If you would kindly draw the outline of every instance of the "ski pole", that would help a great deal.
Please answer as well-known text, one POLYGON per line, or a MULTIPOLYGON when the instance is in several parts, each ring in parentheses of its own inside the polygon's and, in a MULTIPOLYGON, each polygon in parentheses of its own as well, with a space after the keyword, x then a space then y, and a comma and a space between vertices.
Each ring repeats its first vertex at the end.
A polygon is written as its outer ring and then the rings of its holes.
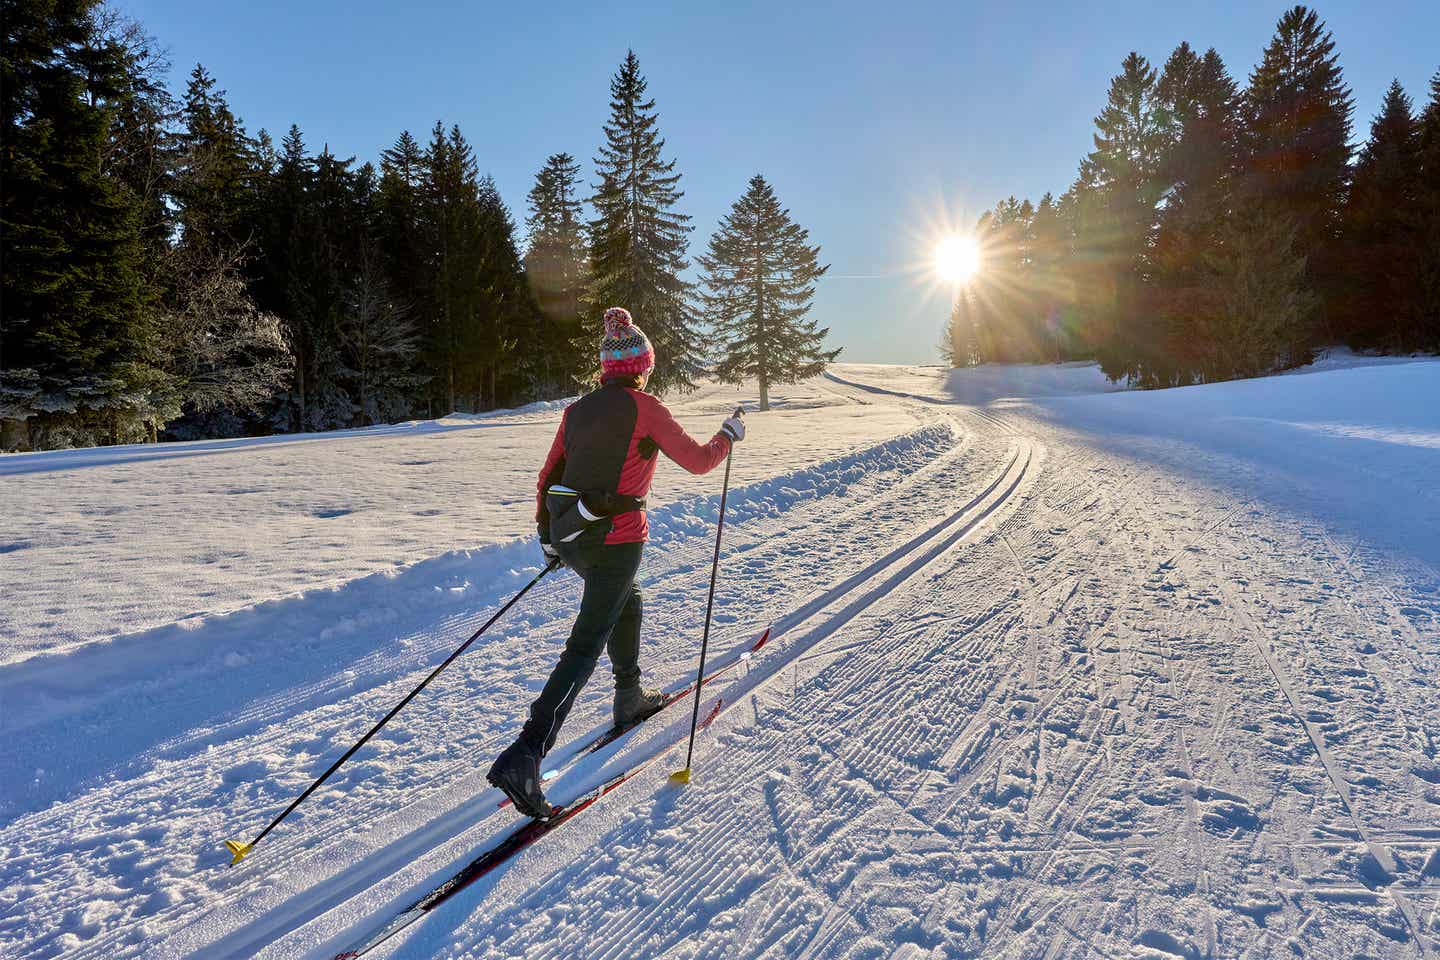
POLYGON ((275 827, 280 823, 433 680, 545 576, 559 566, 561 561, 557 558, 551 560, 537 575, 506 603, 400 701, 378 722, 311 784, 280 814, 276 817, 248 844, 235 840, 226 840, 225 845, 232 855, 232 865, 239 862, 275 827))
MULTIPOLYGON (((727 452, 714 551, 697 677, 694 689, 691 724, 687 749, 686 764, 684 768, 671 774, 669 780, 674 783, 689 784, 691 777, 691 769, 706 658, 720 554, 728 487, 734 444, 732 440, 729 452, 727 452)), ((737 408, 735 416, 743 416, 743 408, 737 408)))

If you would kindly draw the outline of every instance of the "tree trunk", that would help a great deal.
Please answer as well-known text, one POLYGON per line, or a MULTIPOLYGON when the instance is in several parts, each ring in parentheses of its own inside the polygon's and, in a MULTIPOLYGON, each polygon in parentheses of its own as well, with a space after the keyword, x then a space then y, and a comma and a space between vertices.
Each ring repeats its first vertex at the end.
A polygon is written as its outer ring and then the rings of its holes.
POLYGON ((296 370, 296 382, 298 398, 298 420, 294 427, 294 432, 303 432, 305 428, 306 416, 306 399, 305 366, 303 351, 297 349, 295 358, 296 370))
POLYGON ((768 378, 762 370, 759 375, 759 388, 760 396, 759 411, 764 412, 769 410, 768 387, 768 378))
POLYGON ((31 441, 28 420, 5 418, 0 420, 0 451, 13 452, 23 452, 31 450, 31 441))

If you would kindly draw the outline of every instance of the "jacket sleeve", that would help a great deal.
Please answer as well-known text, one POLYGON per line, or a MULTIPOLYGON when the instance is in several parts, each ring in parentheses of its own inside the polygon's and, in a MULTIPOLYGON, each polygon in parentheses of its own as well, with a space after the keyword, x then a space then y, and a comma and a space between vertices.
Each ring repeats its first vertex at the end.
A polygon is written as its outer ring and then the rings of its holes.
POLYGON ((536 520, 541 532, 542 540, 547 539, 549 524, 549 515, 546 503, 546 491, 550 486, 560 482, 565 471, 565 415, 562 414, 561 421, 538 479, 537 488, 537 503, 536 520))
POLYGON ((718 433, 705 444, 700 444, 687 433, 673 417, 667 407, 657 399, 647 396, 649 400, 645 432, 671 460, 692 474, 705 474, 723 462, 729 452, 731 441, 722 433, 718 433))

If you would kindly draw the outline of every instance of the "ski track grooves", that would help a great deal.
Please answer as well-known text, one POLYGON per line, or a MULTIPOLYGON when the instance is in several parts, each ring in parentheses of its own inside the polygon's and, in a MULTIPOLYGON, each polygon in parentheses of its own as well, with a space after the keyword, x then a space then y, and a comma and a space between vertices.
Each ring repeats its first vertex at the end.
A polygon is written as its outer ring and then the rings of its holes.
MULTIPOLYGON (((750 675, 734 680, 721 699, 721 712, 766 687, 792 665, 879 600, 887 596, 922 571, 931 561, 950 550, 1011 500, 1027 476, 1034 451, 1031 441, 1019 437, 1012 446, 1007 463, 981 491, 950 515, 846 579, 772 622, 769 649, 776 649, 762 664, 753 660, 750 675), (853 594, 854 598, 790 643, 780 647, 778 640, 853 594), (889 571, 893 571, 878 585, 872 582, 889 571), (856 594, 857 589, 868 583, 874 585, 856 594)), ((513 826, 492 837, 460 861, 433 873, 423 884, 413 885, 363 922, 329 938, 313 956, 327 956, 375 928, 451 874, 481 850, 494 845, 510 832, 513 826)), ((643 763, 677 745, 673 737, 659 736, 627 758, 627 766, 643 763)), ((619 770, 601 769, 572 791, 576 796, 619 770)), ((288 922, 281 936, 319 915, 312 907, 298 923, 288 922)), ((408 845, 402 856, 409 862, 429 848, 408 845)), ((261 938, 247 937, 247 949, 274 941, 275 935, 261 938)), ((561 803, 569 799, 571 791, 557 792, 558 783, 550 788, 561 803)), ((345 900, 373 884, 366 883, 346 892, 345 900)), ((343 901, 332 892, 328 899, 333 907, 343 901)), ((228 947, 225 955, 246 956, 244 948, 235 954, 228 947)), ((476 885, 495 882, 491 878, 476 885)))
MULTIPOLYGON (((239 926, 207 947, 207 956, 246 931, 263 930, 218 955, 243 957, 373 885, 377 874, 387 876, 411 862, 416 851, 428 850, 469 830, 497 812, 500 794, 483 784, 476 758, 494 753, 498 745, 483 737, 435 774, 409 786, 414 798, 403 806, 437 802, 435 793, 460 791, 472 800, 446 808, 396 841, 359 857, 348 873, 358 878, 345 884, 341 873, 296 893, 284 902, 297 907, 258 917, 251 924, 239 926)), ((406 665, 397 671, 380 652, 368 654, 348 667, 357 674, 392 673, 370 685, 386 706, 394 697, 383 691, 408 687, 413 674, 424 671, 455 642, 452 634, 466 633, 491 613, 489 605, 477 611, 447 613, 406 658, 406 665)), ((281 862, 297 851, 303 860, 327 856, 326 842, 341 841, 370 810, 393 815, 393 798, 379 795, 360 800, 356 815, 267 838, 263 852, 266 861, 281 862)), ((333 700, 336 692, 353 692, 353 682, 328 677, 287 696, 244 709, 225 726, 240 722, 250 729, 294 712, 296 708, 333 700)), ((166 937, 172 937, 214 910, 240 899, 272 882, 272 874, 251 861, 228 870, 215 886, 225 899, 200 913, 166 937)), ((647 582, 647 590, 660 592, 673 579, 686 579, 695 557, 707 563, 711 544, 703 538, 668 552, 669 566, 647 582)), ((892 498, 902 489, 923 484, 931 474, 968 450, 974 438, 969 431, 952 431, 953 445, 903 477, 885 495, 892 498)), ((783 549, 780 540, 752 535, 743 524, 727 537, 727 555, 747 557, 783 549)), ((108 957, 133 928, 127 924, 103 932, 69 955, 75 958, 108 957)), ((825 522, 861 521, 874 510, 865 498, 840 513, 826 515, 825 522)), ((574 738, 551 756, 557 764, 564 762, 601 730, 597 728, 574 738)), ((331 739, 348 742, 369 724, 369 718, 354 718, 343 722, 331 739), (347 739, 345 732, 351 725, 356 732, 347 739)), ((541 582, 533 594, 540 601, 569 592, 569 584, 541 582)), ((897 440, 950 421, 932 416, 897 440)), ((891 439, 866 449, 866 453, 895 442, 891 439)), ((759 483, 762 488, 786 479, 782 477, 759 483)), ((851 590, 859 575, 846 580, 851 590)), ((689 680, 672 685, 678 690, 689 680)), ((184 903, 172 909, 184 912, 184 903)))
MULTIPOLYGON (((368 889, 414 860, 416 855, 458 837, 496 813, 499 793, 477 784, 480 791, 460 806, 453 806, 381 848, 364 855, 351 868, 294 893, 281 902, 287 909, 270 910, 206 946, 206 956, 246 957, 368 889), (345 883, 346 874, 356 879, 345 883)), ((1013 448, 1007 465, 977 496, 951 515, 775 622, 771 640, 826 608, 933 537, 938 536, 991 494, 1015 466, 1021 451, 1013 448)), ((885 494, 892 499, 901 488, 918 485, 948 461, 970 449, 974 436, 970 430, 959 430, 954 447, 905 477, 885 494)), ((233 903, 271 882, 271 874, 259 869, 224 886, 224 903, 233 903)), ((464 780, 480 780, 469 755, 493 752, 494 744, 483 740, 446 767, 452 771, 463 765, 473 770, 446 788, 468 793, 464 780)), ((129 927, 120 927, 85 944, 75 957, 106 957, 129 927)), ((293 847, 301 850, 301 857, 325 856, 325 849, 315 850, 298 833, 269 848, 269 859, 286 856, 293 847)), ((708 552, 709 547, 701 543, 671 557, 678 568, 665 571, 648 588, 657 590, 669 578, 687 573, 686 555, 694 551, 708 552)), ((744 528, 736 528, 742 542, 727 550, 728 554, 746 554, 758 548, 762 553, 782 548, 772 537, 744 543, 744 528)), ((867 503, 859 502, 844 513, 860 521, 874 509, 867 503)), ((350 830, 350 818, 330 829, 320 828, 328 837, 341 837, 350 830)), ((453 622, 478 621, 478 616, 452 615, 453 622)), ((415 788, 433 787, 439 778, 429 778, 415 788)), ((582 733, 571 742, 572 747, 589 739, 582 733)), ((193 921, 175 930, 171 937, 193 926, 193 921)), ((426 795, 415 803, 434 802, 434 797, 426 795)), ((434 875, 437 881, 450 872, 449 868, 434 875)), ((848 610, 847 619, 860 611, 859 607, 848 610)), ((421 655, 418 670, 427 659, 421 655)))

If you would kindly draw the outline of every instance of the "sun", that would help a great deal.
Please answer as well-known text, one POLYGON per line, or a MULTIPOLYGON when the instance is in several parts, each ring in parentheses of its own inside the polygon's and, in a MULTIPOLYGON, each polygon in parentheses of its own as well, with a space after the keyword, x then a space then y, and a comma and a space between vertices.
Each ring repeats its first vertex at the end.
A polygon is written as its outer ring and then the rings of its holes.
POLYGON ((979 270, 981 265, 981 258, 978 243, 972 235, 959 233, 951 233, 943 237, 935 247, 933 257, 933 266, 936 273, 945 282, 955 285, 963 285, 971 281, 979 270))

